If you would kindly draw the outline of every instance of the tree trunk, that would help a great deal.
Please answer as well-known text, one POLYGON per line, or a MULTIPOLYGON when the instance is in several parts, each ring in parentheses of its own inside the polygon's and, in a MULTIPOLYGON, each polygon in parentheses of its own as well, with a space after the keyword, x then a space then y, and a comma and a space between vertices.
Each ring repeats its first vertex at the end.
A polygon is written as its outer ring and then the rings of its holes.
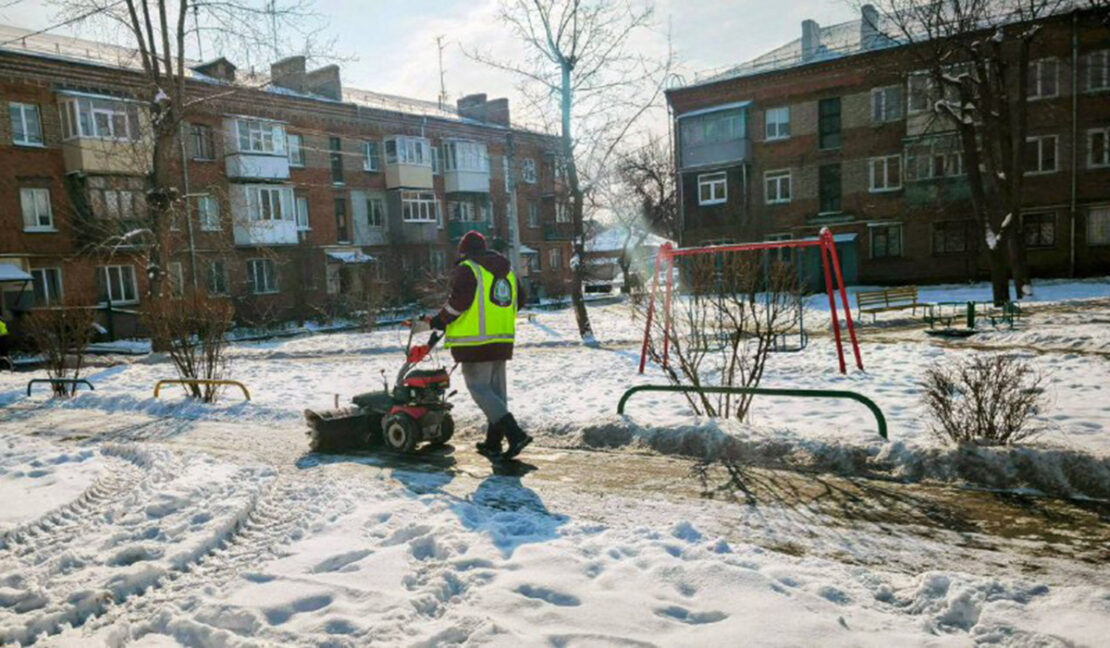
POLYGON ((1007 266, 1007 250, 999 245, 994 249, 988 249, 988 255, 992 288, 992 300, 996 306, 1000 306, 1010 301, 1009 288, 1009 270, 1007 266))
POLYGON ((1009 233, 1007 248, 1015 290, 1015 299, 1020 300, 1032 293, 1023 233, 1021 229, 1014 229, 1009 233))
POLYGON ((594 338, 583 294, 585 268, 584 247, 584 216, 583 193, 573 153, 573 141, 571 131, 572 92, 571 81, 571 62, 563 61, 561 67, 561 107, 562 145, 564 160, 568 173, 572 202, 573 238, 573 258, 571 296, 580 335, 584 341, 592 342, 594 338))

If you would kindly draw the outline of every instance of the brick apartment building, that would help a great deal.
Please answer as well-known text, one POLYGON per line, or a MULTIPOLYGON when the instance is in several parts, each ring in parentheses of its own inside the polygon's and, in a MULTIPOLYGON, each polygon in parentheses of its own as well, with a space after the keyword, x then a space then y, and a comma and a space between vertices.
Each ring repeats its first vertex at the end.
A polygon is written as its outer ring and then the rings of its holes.
MULTIPOLYGON (((883 47, 876 10, 866 5, 861 19, 825 28, 805 20, 800 38, 759 58, 666 93, 673 116, 684 244, 806 238, 828 225, 836 235, 841 258, 849 282, 875 284, 983 279, 989 276, 981 236, 973 228, 968 186, 958 140, 933 118, 908 46, 883 47)), ((1028 165, 1022 231, 1034 277, 1110 274, 1110 30, 1105 23, 1079 11, 1045 20, 1043 36, 1034 47, 1029 115, 1028 165)), ((818 262, 815 255, 808 255, 804 265, 812 278, 818 262)))
MULTIPOLYGON (((463 97, 453 107, 343 87, 337 65, 306 71, 304 58, 294 57, 273 64, 265 83, 222 58, 193 66, 188 90, 198 98, 183 129, 182 188, 189 200, 189 219, 172 227, 168 279, 174 289, 200 288, 232 299, 242 320, 261 322, 334 310, 341 301, 371 293, 399 303, 414 298, 425 279, 443 273, 454 260, 456 243, 467 230, 480 230, 511 257, 532 295, 559 293, 568 281, 571 231, 555 137, 511 126, 508 101, 479 94, 463 97)), ((141 247, 117 236, 129 231, 145 201, 150 161, 142 146, 150 131, 146 106, 135 98, 140 81, 133 52, 103 44, 0 28, 0 100, 8 117, 0 120, 0 262, 31 274, 31 285, 1 284, 3 315, 10 319, 32 308, 73 302, 112 307, 114 312, 138 311, 148 286, 141 247)), ((135 317, 117 335, 135 331, 135 317)))

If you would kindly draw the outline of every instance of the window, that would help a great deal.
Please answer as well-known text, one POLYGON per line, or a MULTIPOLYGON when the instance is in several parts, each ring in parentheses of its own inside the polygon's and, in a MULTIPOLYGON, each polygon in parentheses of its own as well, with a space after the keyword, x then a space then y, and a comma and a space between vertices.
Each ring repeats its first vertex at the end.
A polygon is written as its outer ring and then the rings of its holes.
POLYGON ((247 278, 250 291, 253 294, 262 294, 275 293, 278 291, 275 262, 271 259, 251 259, 247 261, 247 278))
POLYGON ((377 141, 364 141, 362 144, 363 166, 363 170, 367 172, 375 172, 379 171, 379 147, 377 141))
POLYGON ((93 214, 99 218, 104 218, 122 220, 134 220, 137 212, 141 212, 144 202, 143 194, 137 191, 108 189, 90 189, 90 201, 93 214))
POLYGON ((766 171, 765 176, 765 203, 770 204, 788 203, 791 199, 791 170, 766 171))
POLYGON ((555 205, 555 223, 571 223, 571 215, 568 203, 558 202, 555 205))
POLYGON ((63 135, 65 139, 82 138, 95 138, 125 140, 137 140, 142 137, 139 123, 138 104, 109 98, 68 97, 60 103, 63 135))
POLYGON ((790 135, 790 111, 789 107, 779 107, 766 110, 765 115, 765 139, 769 141, 788 138, 790 135))
POLYGON ((195 201, 198 223, 201 231, 218 231, 221 229, 219 201, 211 195, 204 195, 195 197, 195 201))
POLYGON ((436 223, 439 215, 439 207, 434 192, 401 191, 402 221, 412 223, 436 223))
POLYGON ((523 163, 522 172, 522 177, 525 182, 530 184, 534 184, 537 182, 537 178, 535 160, 531 158, 524 158, 522 162, 523 163))
POLYGON ((371 198, 366 201, 368 223, 370 227, 380 228, 385 226, 385 204, 383 200, 379 198, 371 198))
MULTIPOLYGON (((791 248, 777 248, 769 250, 770 257, 782 263, 787 263, 791 262, 793 252, 791 248)), ((783 233, 779 234, 770 234, 765 237, 765 241, 788 241, 793 239, 793 235, 788 233, 783 233)))
POLYGON ((213 130, 210 126, 201 124, 190 124, 189 129, 188 141, 189 155, 193 160, 202 161, 210 161, 215 160, 215 150, 213 130))
POLYGON ((224 295, 228 294, 228 284, 226 266, 224 260, 211 260, 208 265, 206 275, 206 286, 207 290, 210 295, 224 295))
POLYGON ((901 188, 901 156, 897 155, 887 156, 869 159, 870 191, 873 193, 893 191, 901 188))
POLYGON ((17 145, 32 146, 42 146, 44 143, 39 108, 36 104, 30 104, 11 102, 9 108, 12 131, 12 142, 17 145))
POLYGON ((908 144, 906 150, 905 174, 908 180, 916 181, 947 177, 953 177, 963 175, 963 156, 959 141, 953 138, 941 138, 927 141, 908 144))
POLYGON ((49 189, 44 188, 20 188, 20 198, 23 220, 23 231, 54 231, 54 227, 49 189))
POLYGON ((308 197, 303 195, 295 196, 295 209, 297 230, 302 232, 310 230, 309 205, 308 197))
POLYGON ((253 186, 247 186, 248 216, 251 221, 265 221, 292 220, 294 216, 294 209, 291 189, 287 187, 253 186))
POLYGON ((385 147, 386 163, 391 164, 400 164, 424 166, 431 166, 430 144, 426 138, 405 136, 397 136, 385 140, 385 147))
POLYGON ((840 97, 819 100, 819 122, 818 126, 819 136, 819 149, 835 149, 841 147, 841 102, 840 97))
POLYGON ((1027 95, 1029 99, 1039 99, 1055 97, 1058 95, 1058 70, 1059 64, 1056 59, 1047 58, 1029 62, 1027 95))
POLYGON ((46 306, 60 304, 62 296, 62 281, 60 268, 36 268, 29 270, 32 277, 34 300, 35 306, 46 306))
POLYGON ((1087 130, 1087 148, 1088 168, 1094 168, 1105 167, 1110 166, 1110 127, 1087 130))
POLYGON ((489 159, 486 145, 482 143, 459 140, 449 140, 444 145, 444 168, 448 171, 466 171, 489 172, 489 159))
POLYGON ((285 155, 286 137, 284 126, 276 122, 252 119, 237 119, 236 124, 238 136, 238 151, 242 153, 248 153, 278 155, 285 155))
POLYGON ((433 175, 440 175, 442 172, 442 163, 440 157, 440 149, 434 145, 430 147, 433 175))
POLYGON ((437 274, 442 274, 446 268, 446 254, 443 250, 437 249, 430 249, 430 265, 433 272, 437 274))
POLYGON ((975 231, 973 221, 946 221, 934 222, 932 226, 933 234, 933 254, 938 256, 945 255, 966 253, 969 249, 969 241, 973 240, 969 234, 975 231))
POLYGON ((102 303, 110 302, 119 304, 134 303, 138 302, 138 294, 135 274, 133 266, 126 265, 99 266, 97 274, 98 301, 102 303))
POLYGON ((529 201, 528 205, 527 220, 527 224, 529 228, 536 228, 540 227, 539 210, 538 204, 534 201, 529 201))
POLYGON ((345 198, 341 197, 334 198, 334 208, 337 233, 337 242, 343 242, 350 242, 347 213, 347 202, 345 198))
POLYGON ((185 286, 183 266, 182 262, 169 262, 167 266, 166 280, 170 295, 174 297, 180 297, 184 295, 185 290, 185 286))
POLYGON ((541 259, 540 255, 533 253, 528 253, 524 255, 524 260, 530 273, 539 273, 541 270, 541 259))
POLYGON ((289 161, 289 165, 293 167, 306 167, 306 153, 304 148, 302 135, 296 134, 287 134, 289 161))
POLYGON ((877 225, 869 225, 871 258, 875 259, 886 258, 896 258, 902 256, 902 224, 879 224, 877 225))
POLYGON ((448 216, 451 221, 464 222, 487 222, 489 219, 489 205, 484 203, 476 203, 468 201, 453 201, 448 203, 448 216))
POLYGON ((1110 205, 1103 205, 1105 206, 1092 207, 1088 209, 1087 230, 1087 245, 1110 245, 1110 205))
POLYGON ((1102 91, 1110 88, 1110 49, 1091 52, 1085 57, 1086 69, 1086 88, 1088 92, 1102 91))
POLYGON ((904 115, 903 107, 904 102, 902 86, 898 85, 881 88, 871 90, 872 122, 881 123, 901 120, 904 115))
POLYGON ((925 73, 915 73, 908 76, 908 113, 913 114, 927 111, 931 109, 932 98, 933 94, 933 80, 925 73))
POLYGON ((1032 248, 1041 247, 1055 247, 1056 221, 1054 213, 1028 213, 1022 215, 1022 227, 1023 237, 1026 247, 1032 248))
POLYGON ((343 157, 340 137, 329 137, 330 165, 333 184, 344 184, 343 171, 343 157))
POLYGON ((549 269, 553 271, 557 271, 563 268, 563 249, 558 247, 554 247, 549 250, 549 269))
POLYGON ((1027 138, 1025 153, 1025 174, 1032 174, 1051 173, 1057 171, 1057 150, 1058 138, 1054 135, 1027 138))
POLYGON ((698 175, 698 193, 699 205, 711 205, 725 203, 727 200, 727 179, 725 171, 716 173, 698 175))
POLYGON ((743 158, 746 151, 744 144, 746 139, 747 113, 746 108, 735 108, 715 111, 710 113, 679 118, 680 158, 682 168, 702 166, 739 160, 743 158))
POLYGON ((819 214, 837 213, 841 211, 841 167, 839 163, 819 166, 819 214))

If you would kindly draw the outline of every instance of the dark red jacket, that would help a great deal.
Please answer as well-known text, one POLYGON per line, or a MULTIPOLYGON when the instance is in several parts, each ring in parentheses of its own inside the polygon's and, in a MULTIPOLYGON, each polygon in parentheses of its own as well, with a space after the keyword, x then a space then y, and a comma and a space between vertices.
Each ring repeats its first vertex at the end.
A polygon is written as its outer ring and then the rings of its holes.
MULTIPOLYGON (((444 331, 448 325, 456 319, 472 305, 477 285, 473 271, 463 263, 467 258, 474 261, 497 278, 506 277, 511 270, 511 264, 506 257, 492 250, 486 250, 469 257, 461 257, 453 269, 449 294, 446 304, 432 320, 433 327, 444 331)), ((477 362, 511 360, 513 352, 513 343, 494 343, 475 347, 456 347, 451 349, 453 358, 458 362, 477 362)), ((517 307, 524 302, 524 296, 518 279, 517 284, 517 307)))

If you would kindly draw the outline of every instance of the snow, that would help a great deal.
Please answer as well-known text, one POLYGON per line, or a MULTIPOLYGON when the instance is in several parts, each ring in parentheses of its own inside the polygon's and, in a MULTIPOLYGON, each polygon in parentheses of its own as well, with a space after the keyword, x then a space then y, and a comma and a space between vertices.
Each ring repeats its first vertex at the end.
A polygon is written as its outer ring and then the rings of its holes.
MULTIPOLYGON (((873 506, 884 514, 899 506, 895 493, 952 486, 1110 498, 1110 408, 1102 394, 1110 380, 1110 279, 1085 281, 1042 281, 1015 330, 986 328, 968 341, 936 342, 903 312, 859 324, 865 372, 838 373, 823 294, 807 297, 810 347, 770 359, 763 385, 858 391, 874 399, 888 416, 890 442, 878 437, 871 412, 857 403, 759 397, 747 422, 698 419, 678 394, 639 394, 630 401, 625 418, 615 414, 616 401, 630 385, 664 383, 658 366, 637 375, 642 325, 627 302, 590 305, 594 337, 584 345, 570 309, 538 312, 519 323, 517 353, 510 366, 510 404, 520 423, 537 437, 523 458, 539 466, 535 473, 496 471, 463 449, 480 435, 481 414, 463 394, 455 398, 460 451, 399 462, 371 454, 326 456, 306 453, 301 413, 376 387, 398 367, 406 333, 398 327, 236 343, 229 348, 230 376, 250 386, 251 402, 230 391, 215 405, 196 404, 170 388, 157 400, 149 392, 157 379, 175 377, 162 353, 87 370, 95 389, 60 403, 22 391, 34 371, 0 377, 0 646, 48 636, 48 645, 172 646, 273 645, 735 645, 739 637, 753 645, 1099 645, 1110 613, 1105 564, 1038 555, 1077 532, 1062 525, 1052 543, 1021 537, 1006 539, 944 525, 917 534, 910 521, 830 520, 827 511, 790 504, 791 493, 829 483, 822 474, 878 479, 884 494, 873 506), (951 448, 930 435, 918 388, 923 368, 937 361, 996 349, 1022 356, 1045 375, 1050 405, 1042 416, 1053 429, 1025 448, 951 448), (732 459, 752 470, 789 470, 775 503, 748 507, 687 491, 690 459, 732 459)), ((922 301, 988 300, 985 283, 920 287, 922 301)), ((768 474, 744 474, 748 489, 759 490, 768 474)), ((903 506, 928 514, 931 506, 910 498, 903 506)))

